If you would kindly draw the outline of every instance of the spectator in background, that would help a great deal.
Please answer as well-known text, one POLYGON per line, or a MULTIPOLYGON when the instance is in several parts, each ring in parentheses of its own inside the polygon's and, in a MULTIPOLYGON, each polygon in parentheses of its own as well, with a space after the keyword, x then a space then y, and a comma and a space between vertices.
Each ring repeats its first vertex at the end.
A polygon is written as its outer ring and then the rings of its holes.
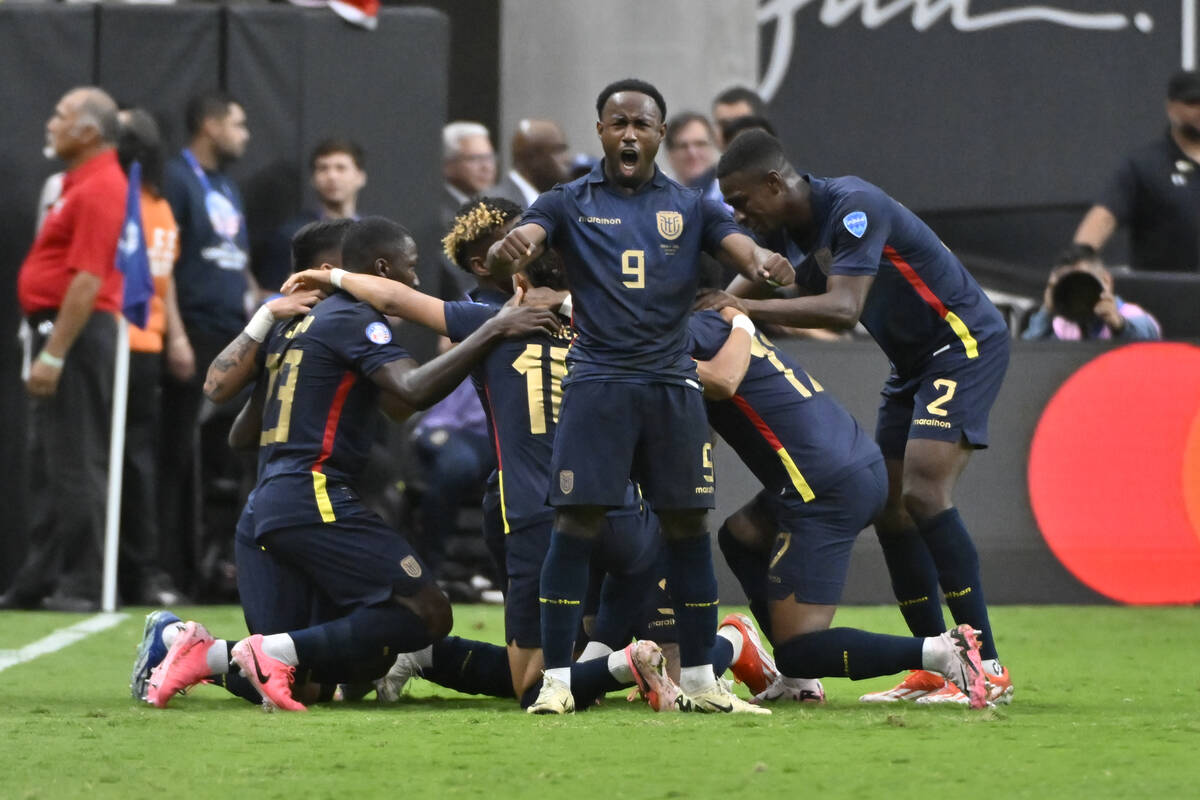
POLYGON ((30 436, 30 505, 29 551, 11 587, 0 599, 0 608, 45 608, 53 610, 83 612, 98 608, 107 483, 107 465, 116 333, 116 316, 122 304, 122 279, 115 267, 116 248, 123 224, 127 184, 113 148, 118 132, 117 107, 107 93, 93 86, 69 90, 58 102, 46 126, 46 154, 65 162, 62 196, 53 204, 17 276, 17 295, 29 328, 26 388, 31 397, 30 436))
POLYGON ((1171 77, 1167 86, 1166 112, 1170 126, 1163 136, 1128 155, 1108 183, 1097 202, 1085 215, 1074 236, 1074 243, 1091 246, 1099 253, 1119 226, 1127 227, 1130 234, 1130 266, 1136 270, 1194 272, 1200 269, 1200 156, 1200 71, 1179 71, 1171 77))
MULTIPOLYGON (((258 291, 249 270, 249 243, 241 194, 225 169, 243 155, 250 136, 243 107, 226 93, 214 92, 192 97, 185 110, 189 145, 166 165, 163 192, 179 227, 180 253, 175 272, 178 305, 186 334, 199 365, 206 365, 240 332, 246 321, 246 300, 258 291)), ((205 556, 202 492, 222 470, 237 469, 225 438, 239 403, 232 403, 213 414, 201 430, 203 368, 184 382, 168 374, 164 379, 161 447, 160 506, 168 567, 173 569, 175 580, 197 595, 201 559, 205 556)))
POLYGON ((712 105, 712 118, 717 136, 716 143, 720 151, 724 152, 730 140, 723 136, 722 125, 729 120, 746 116, 766 117, 766 105, 764 100, 753 90, 743 86, 735 86, 723 91, 714 98, 712 105))
POLYGON ((566 138, 560 126, 551 120, 537 119, 523 119, 518 124, 511 141, 512 168, 504 178, 488 191, 489 196, 503 197, 519 205, 522 209, 527 208, 540 193, 568 180, 570 155, 566 138))
POLYGON ((696 112, 682 112, 669 119, 666 128, 665 141, 669 165, 677 181, 689 187, 706 189, 714 185, 717 156, 712 126, 705 116, 696 112))
MULTIPOLYGON (((454 121, 443 127, 443 166, 444 188, 439 217, 442 231, 452 227, 457 210, 465 202, 495 184, 497 175, 496 160, 488 129, 480 123, 467 121, 454 121)), ((474 279, 441 259, 438 295, 445 300, 458 300, 475 286, 474 279)))
POLYGON ((465 121, 454 121, 443 127, 443 166, 444 188, 441 210, 441 225, 444 230, 452 226, 455 212, 464 202, 492 186, 497 178, 496 160, 488 129, 480 123, 465 121))
POLYGON ((1162 339, 1161 329, 1156 319, 1141 307, 1124 301, 1113 293, 1113 279, 1094 249, 1087 245, 1073 245, 1058 258, 1045 288, 1042 306, 1031 317, 1021 338, 1029 340, 1045 340, 1116 339, 1126 341, 1149 341, 1162 339))
POLYGON ((292 272, 291 245, 294 235, 306 225, 314 221, 344 218, 358 219, 358 195, 367 183, 364 149, 357 143, 347 138, 331 137, 320 141, 312 152, 309 162, 311 183, 318 201, 317 208, 307 208, 280 227, 272 238, 266 257, 266 263, 259 266, 258 272, 264 288, 272 292, 278 289, 292 272))
POLYGON ((120 132, 117 145, 118 162, 127 174, 133 162, 141 164, 141 215, 147 252, 155 290, 146 327, 129 326, 130 366, 122 486, 119 574, 121 593, 126 602, 160 606, 176 605, 186 601, 160 565, 161 535, 158 502, 158 443, 161 403, 160 382, 163 365, 174 379, 187 382, 195 372, 194 354, 183 328, 175 295, 173 272, 178 252, 178 228, 167 201, 161 196, 164 156, 158 125, 149 113, 139 108, 120 112, 120 132))

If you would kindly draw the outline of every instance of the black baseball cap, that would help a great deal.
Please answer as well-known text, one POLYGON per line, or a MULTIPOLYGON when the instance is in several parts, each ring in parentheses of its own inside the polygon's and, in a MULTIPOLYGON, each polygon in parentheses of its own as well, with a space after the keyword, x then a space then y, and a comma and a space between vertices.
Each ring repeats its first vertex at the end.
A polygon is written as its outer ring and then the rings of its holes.
POLYGON ((1185 70, 1181 70, 1173 75, 1168 82, 1167 91, 1167 100, 1189 103, 1200 103, 1200 72, 1185 70))

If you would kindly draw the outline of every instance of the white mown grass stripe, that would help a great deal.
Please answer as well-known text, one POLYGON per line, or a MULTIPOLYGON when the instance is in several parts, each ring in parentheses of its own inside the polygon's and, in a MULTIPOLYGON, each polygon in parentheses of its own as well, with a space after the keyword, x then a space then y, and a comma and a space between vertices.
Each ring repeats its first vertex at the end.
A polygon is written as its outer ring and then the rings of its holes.
POLYGON ((0 671, 57 651, 69 646, 91 635, 112 628, 129 617, 125 613, 101 613, 70 626, 58 630, 39 640, 17 650, 0 650, 0 671))

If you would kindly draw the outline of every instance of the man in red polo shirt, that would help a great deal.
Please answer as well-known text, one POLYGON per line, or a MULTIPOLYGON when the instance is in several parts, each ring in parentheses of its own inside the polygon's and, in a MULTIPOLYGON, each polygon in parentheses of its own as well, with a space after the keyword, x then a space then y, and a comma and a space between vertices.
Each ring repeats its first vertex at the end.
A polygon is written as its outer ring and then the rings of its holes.
POLYGON ((26 388, 31 396, 31 510, 28 554, 12 586, 0 599, 0 607, 43 607, 56 610, 86 611, 98 607, 116 326, 122 295, 122 277, 115 267, 115 254, 123 223, 127 185, 113 147, 118 131, 117 106, 105 92, 92 86, 73 89, 61 98, 46 126, 46 153, 63 161, 67 169, 61 198, 52 206, 18 275, 18 298, 32 332, 26 388))

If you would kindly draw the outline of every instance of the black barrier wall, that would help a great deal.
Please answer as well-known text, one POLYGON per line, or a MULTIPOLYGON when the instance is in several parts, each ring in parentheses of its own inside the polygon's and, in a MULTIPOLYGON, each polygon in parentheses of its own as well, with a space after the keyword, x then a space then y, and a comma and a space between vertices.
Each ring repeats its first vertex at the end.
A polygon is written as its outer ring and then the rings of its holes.
MULTIPOLYGON (((43 180, 61 165, 43 159, 44 125, 60 95, 75 85, 97 84, 109 91, 120 104, 144 106, 160 117, 173 148, 184 143, 183 110, 188 97, 205 89, 226 88, 244 104, 252 137, 245 156, 232 170, 247 197, 247 224, 256 243, 303 205, 308 193, 307 154, 318 140, 334 133, 352 136, 367 149, 369 181, 360 198, 359 211, 398 219, 415 233, 422 255, 422 283, 436 289, 439 242, 436 201, 441 184, 440 131, 446 117, 449 26, 443 14, 423 8, 383 9, 374 33, 347 25, 326 9, 307 10, 284 6, 17 6, 1 4, 0 15, 0 177, 0 279, 0 377, 0 413, 5 433, 0 439, 0 459, 19 484, 24 478, 23 437, 25 405, 15 336, 20 315, 15 296, 16 273, 32 241, 37 197, 43 180)), ((6 585, 24 547, 23 491, 10 490, 0 540, 0 585, 6 585)), ((421 354, 432 351, 433 337, 416 331, 408 345, 421 354)))

